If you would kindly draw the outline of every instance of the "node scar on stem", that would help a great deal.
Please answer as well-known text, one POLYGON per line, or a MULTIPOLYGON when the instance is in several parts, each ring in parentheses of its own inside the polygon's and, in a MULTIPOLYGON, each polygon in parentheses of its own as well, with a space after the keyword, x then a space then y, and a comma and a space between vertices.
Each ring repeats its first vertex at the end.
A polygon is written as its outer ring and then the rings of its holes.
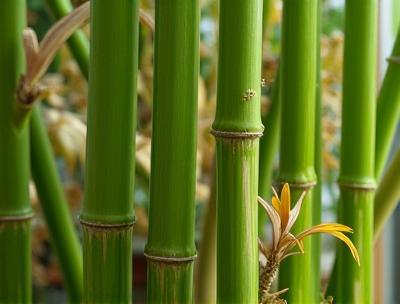
POLYGON ((250 88, 249 90, 248 88, 242 96, 242 100, 244 101, 248 101, 256 95, 256 92, 252 89, 250 88))

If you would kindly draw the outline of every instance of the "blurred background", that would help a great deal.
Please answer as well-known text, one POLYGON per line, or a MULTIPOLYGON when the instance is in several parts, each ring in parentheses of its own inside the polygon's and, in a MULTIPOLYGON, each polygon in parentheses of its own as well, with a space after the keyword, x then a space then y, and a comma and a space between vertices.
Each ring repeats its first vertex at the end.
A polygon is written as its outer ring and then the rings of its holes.
MULTIPOLYGON (((81 235, 78 217, 82 205, 84 173, 87 99, 87 83, 67 48, 65 46, 57 55, 43 81, 49 88, 42 110, 57 161, 59 171, 77 231, 81 235)), ((342 63, 344 16, 344 0, 325 0, 323 10, 323 34, 321 42, 323 92, 323 209, 323 221, 334 221, 339 191, 336 184, 338 173, 340 142, 342 63)), ((146 283, 146 261, 143 255, 148 226, 147 210, 149 202, 149 185, 152 99, 153 49, 153 33, 149 28, 140 26, 138 97, 138 121, 136 141, 136 166, 135 199, 136 222, 134 230, 134 303, 145 303, 146 283)), ((208 133, 214 118, 216 94, 218 35, 218 0, 201 0, 201 63, 199 83, 198 110, 199 115, 198 128, 196 239, 201 240, 204 215, 208 204, 212 179, 214 155, 214 138, 208 133)), ((36 215, 33 221, 33 254, 34 298, 37 303, 64 303, 66 299, 57 258, 52 251, 52 246, 33 183, 31 183, 31 199, 36 215)), ((395 237, 395 231, 400 231, 400 212, 396 211, 375 248, 376 303, 400 303, 400 290, 395 287, 400 278, 400 263, 396 256, 400 251, 400 239, 395 237)), ((266 80, 262 98, 262 114, 266 114, 270 107, 270 97, 279 60, 281 29, 281 0, 272 1, 264 37, 263 60, 263 76, 266 80)), ((400 19, 400 0, 380 0, 378 77, 382 79, 400 19)), ((28 14, 29 26, 35 29, 40 40, 54 22, 43 0, 28 0, 28 14)), ((332 238, 323 238, 321 267, 324 280, 328 278, 335 252, 332 238)), ((154 0, 141 0, 141 7, 150 14, 154 16, 154 0)), ((90 37, 88 26, 83 30, 90 37)), ((398 147, 400 134, 395 142, 398 147)))

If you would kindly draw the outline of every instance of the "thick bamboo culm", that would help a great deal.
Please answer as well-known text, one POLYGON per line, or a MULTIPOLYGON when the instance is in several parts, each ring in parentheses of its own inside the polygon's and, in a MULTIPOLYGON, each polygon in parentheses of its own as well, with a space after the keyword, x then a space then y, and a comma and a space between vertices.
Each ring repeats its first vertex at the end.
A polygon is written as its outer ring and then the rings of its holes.
POLYGON ((0 254, 0 303, 31 303, 31 227, 30 220, 32 216, 28 187, 30 174, 29 165, 29 127, 26 123, 17 127, 14 120, 16 102, 16 90, 21 76, 24 72, 25 66, 22 32, 26 24, 26 5, 24 0, 2 0, 0 4, 0 27, 2 31, 0 42, 0 162, 0 241, 1 245, 0 254))
POLYGON ((263 131, 260 112, 262 21, 262 0, 221 0, 220 3, 218 92, 216 117, 212 128, 212 133, 216 138, 217 148, 217 303, 256 303, 258 299, 258 260, 257 229, 258 160, 259 139, 263 131))
POLYGON ((193 266, 196 253, 194 234, 195 208, 197 116, 197 95, 199 64, 199 28, 200 10, 198 1, 187 1, 173 0, 171 1, 156 1, 156 8, 154 91, 151 169, 149 223, 148 242, 144 251, 148 261, 148 275, 147 298, 149 303, 193 303, 193 266))
MULTIPOLYGON (((314 0, 284 0, 283 5, 282 46, 281 67, 281 88, 280 86, 282 108, 281 129, 280 162, 278 181, 283 182, 288 182, 293 190, 293 198, 298 197, 302 191, 312 188, 316 181, 316 175, 314 169, 315 108, 317 59, 317 14, 318 2, 314 0)), ((288 259, 282 263, 279 278, 280 288, 291 288, 284 296, 289 303, 319 303, 319 297, 315 288, 316 284, 313 268, 313 253, 311 240, 304 240, 304 252, 306 254, 288 259)), ((293 231, 298 232, 313 225, 313 191, 309 190, 304 202, 302 210, 293 231)))
POLYGON ((375 121, 376 49, 377 23, 377 0, 353 0, 346 2, 344 61, 343 87, 342 126, 341 167, 339 181, 341 192, 341 198, 339 204, 339 222, 345 224, 354 229, 353 241, 360 255, 360 267, 354 262, 352 257, 344 247, 338 247, 338 272, 335 298, 337 303, 373 303, 373 282, 372 278, 373 264, 373 211, 375 180, 374 154, 375 148, 375 121))
POLYGON ((135 131, 136 119, 136 95, 138 39, 138 0, 118 0, 112 1, 92 0, 90 22, 91 30, 88 123, 85 192, 85 198, 81 218, 83 229, 84 303, 129 303, 132 299, 132 227, 134 219, 133 200, 135 131))
POLYGON ((33 109, 30 126, 30 140, 31 144, 30 153, 32 175, 41 204, 44 215, 56 254, 61 267, 61 272, 63 277, 69 300, 72 303, 78 303, 82 301, 83 285, 83 277, 82 254, 81 248, 65 197, 64 192, 57 170, 52 149, 51 144, 48 138, 46 129, 41 117, 39 106, 38 105, 33 109))

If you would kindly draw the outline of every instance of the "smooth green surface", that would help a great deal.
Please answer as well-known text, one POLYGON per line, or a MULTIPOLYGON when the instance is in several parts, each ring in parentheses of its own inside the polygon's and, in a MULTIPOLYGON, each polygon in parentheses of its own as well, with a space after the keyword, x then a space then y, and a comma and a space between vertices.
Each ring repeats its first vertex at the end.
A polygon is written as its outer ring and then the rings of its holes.
POLYGON ((29 131, 26 123, 18 128, 14 125, 14 112, 16 105, 15 92, 20 78, 25 68, 22 32, 25 26, 26 10, 24 0, 2 0, 0 4, 0 27, 1 31, 0 46, 0 241, 1 245, 0 254, 0 303, 27 303, 31 301, 31 252, 30 219, 16 222, 2 222, 1 216, 20 216, 32 214, 28 191, 29 175, 29 131))
MULTIPOLYGON (((280 166, 278 180, 292 184, 308 184, 316 181, 316 175, 314 169, 315 131, 317 51, 317 14, 318 2, 314 0, 285 0, 283 6, 281 77, 281 85, 280 90, 282 107, 280 153, 280 166)), ((305 240, 304 245, 305 255, 291 257, 284 261, 281 267, 279 281, 279 288, 291 288, 283 297, 290 303, 319 303, 319 299, 316 295, 315 289, 317 276, 314 276, 313 264, 315 257, 311 240, 305 240)), ((310 190, 306 197, 299 217, 293 229, 294 235, 312 226, 313 220, 312 191, 310 190)), ((292 186, 292 203, 294 203, 301 192, 292 186)))
POLYGON ((316 68, 317 0, 285 0, 283 6, 282 45, 281 74, 281 100, 282 104, 280 162, 279 180, 287 182, 306 183, 315 180, 314 159, 315 99, 316 68))
POLYGON ((84 294, 83 303, 132 303, 132 248, 133 232, 132 228, 112 229, 110 230, 87 227, 83 227, 83 231, 84 245, 83 250, 84 270, 84 294))
POLYGON ((393 213, 397 206, 400 198, 400 150, 398 150, 393 158, 393 159, 383 177, 376 192, 374 208, 374 235, 375 239, 379 236, 385 224, 390 217, 393 213))
POLYGON ((138 29, 138 1, 134 0, 100 1, 94 0, 91 4, 91 53, 89 91, 87 148, 85 195, 85 200, 81 216, 82 220, 106 223, 129 223, 133 221, 134 215, 133 207, 134 159, 136 112, 137 47, 138 29))
POLYGON ((257 132, 263 129, 259 106, 261 82, 261 71, 262 25, 262 0, 250 0, 246 1, 234 0, 220 0, 219 49, 218 67, 219 71, 218 86, 218 99, 225 100, 217 103, 216 117, 213 125, 213 129, 221 131, 250 132, 257 132), (247 90, 254 90, 255 96, 249 100, 244 101, 243 96, 247 90))
POLYGON ((341 199, 339 203, 339 222, 354 228, 353 241, 360 254, 361 266, 357 266, 352 257, 343 246, 339 246, 338 257, 338 274, 336 278, 336 303, 373 303, 372 267, 373 247, 373 205, 374 193, 371 189, 366 191, 357 188, 374 186, 375 172, 374 160, 375 144, 375 105, 376 63, 377 5, 377 0, 355 0, 346 2, 346 19, 344 57, 343 92, 342 121, 341 169, 339 180, 341 187, 341 199))
POLYGON ((193 285, 193 267, 192 263, 175 264, 173 263, 166 264, 149 261, 148 266, 148 290, 152 291, 148 295, 147 303, 193 303, 194 294, 193 285))
MULTIPOLYGON (((281 114, 281 106, 279 90, 280 86, 280 81, 279 70, 274 83, 271 99, 271 107, 267 115, 263 119, 263 123, 265 127, 264 133, 260 140, 259 177, 259 195, 267 201, 270 201, 272 190, 272 180, 273 168, 279 147, 281 114)), ((259 213, 258 220, 260 238, 262 238, 266 220, 266 213, 263 207, 259 206, 259 213)))
MULTIPOLYGON (((195 215, 196 156, 197 134, 197 94, 199 66, 199 26, 200 10, 198 1, 190 1, 174 0, 168 1, 158 0, 156 4, 156 10, 154 85, 153 120, 150 192, 149 225, 148 242, 145 250, 148 255, 167 257, 190 257, 196 254, 194 234, 195 215)), ((193 269, 193 261, 180 266, 171 264, 151 263, 148 270, 148 298, 150 303, 192 303, 193 289, 192 275, 193 269)))
POLYGON ((82 254, 79 242, 67 202, 65 198, 64 192, 57 169, 51 145, 44 125, 41 116, 39 107, 35 106, 32 114, 30 126, 31 138, 31 163, 32 175, 41 204, 44 215, 49 231, 54 248, 60 264, 65 286, 71 303, 77 303, 81 301, 83 289, 83 277, 82 254))
POLYGON ((10 303, 14 304, 19 303, 23 304, 32 302, 32 294, 31 247, 31 225, 30 220, 26 221, 0 223, 0 242, 2 245, 0 252, 0 303, 10 303))
MULTIPOLYGON (((400 63, 394 63, 389 61, 388 66, 378 97, 376 113, 376 142, 375 146, 376 151, 375 162, 375 175, 378 180, 381 178, 390 150, 397 127, 400 114, 400 63)), ((400 56, 400 30, 399 30, 392 52, 392 57, 400 56)))
MULTIPOLYGON (((79 30, 72 35, 68 40, 68 45, 75 58, 76 59, 81 71, 87 79, 88 75, 89 67, 89 43, 84 33, 79 30)), ((53 16, 56 20, 60 19, 65 16, 69 14, 73 9, 70 0, 45 0, 46 5, 53 16)))
POLYGON ((338 278, 336 294, 331 295, 335 298, 335 303, 374 303, 373 291, 374 289, 372 277, 373 273, 373 200, 374 194, 372 191, 350 190, 342 187, 341 194, 341 202, 339 206, 339 214, 340 222, 354 228, 355 234, 351 237, 359 253, 361 266, 359 267, 352 256, 348 248, 342 245, 338 245, 338 278))
MULTIPOLYGON (((257 199, 258 189, 259 139, 255 137, 251 138, 222 138, 217 136, 217 294, 217 303, 258 303, 258 246, 257 242, 258 230, 258 208, 257 199)), ((247 132, 263 132, 260 111, 262 24, 262 0, 220 0, 219 43, 219 59, 217 109, 213 129, 220 132, 234 132, 238 135, 247 132), (246 96, 247 92, 252 92, 254 96, 246 96)))
POLYGON ((259 139, 233 140, 217 139, 217 146, 217 303, 258 303, 258 275, 257 212, 258 164, 259 139))
MULTIPOLYGON (((123 225, 132 225, 134 217, 133 203, 134 171, 134 160, 136 111, 138 36, 138 0, 117 0, 113 1, 91 0, 91 47, 89 90, 88 123, 85 186, 85 197, 81 219, 92 224, 123 225)), ((98 228, 84 225, 83 246, 84 286, 84 303, 130 303, 132 299, 132 226, 98 228)))

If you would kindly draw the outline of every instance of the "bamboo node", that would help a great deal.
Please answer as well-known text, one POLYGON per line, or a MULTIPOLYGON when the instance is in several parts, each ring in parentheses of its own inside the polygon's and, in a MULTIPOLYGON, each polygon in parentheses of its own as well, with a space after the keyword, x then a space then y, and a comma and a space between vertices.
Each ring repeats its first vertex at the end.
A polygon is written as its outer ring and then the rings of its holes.
POLYGON ((353 189, 357 190, 368 191, 372 191, 376 190, 376 183, 372 182, 362 183, 345 181, 341 180, 338 180, 338 183, 340 187, 353 189))
POLYGON ((210 132, 214 137, 219 138, 238 139, 254 138, 258 138, 262 136, 263 134, 263 132, 262 131, 252 132, 238 132, 224 131, 220 131, 212 129, 211 128, 210 132))
POLYGON ((89 228, 108 229, 119 229, 128 228, 134 225, 135 221, 134 220, 130 222, 122 223, 104 223, 87 221, 80 218, 80 223, 84 226, 88 227, 89 228))
POLYGON ((193 262, 197 257, 197 253, 191 256, 182 257, 160 256, 154 255, 144 252, 144 255, 148 260, 161 263, 168 264, 180 264, 193 262))
POLYGON ((12 216, 6 215, 4 216, 0 216, 0 223, 9 222, 17 222, 30 220, 34 215, 33 211, 32 213, 21 215, 10 215, 12 216))
POLYGON ((313 181, 305 182, 295 182, 277 181, 276 180, 275 185, 277 189, 281 189, 285 183, 288 183, 290 188, 299 189, 305 191, 306 191, 312 188, 317 184, 316 180, 311 180, 313 181))

